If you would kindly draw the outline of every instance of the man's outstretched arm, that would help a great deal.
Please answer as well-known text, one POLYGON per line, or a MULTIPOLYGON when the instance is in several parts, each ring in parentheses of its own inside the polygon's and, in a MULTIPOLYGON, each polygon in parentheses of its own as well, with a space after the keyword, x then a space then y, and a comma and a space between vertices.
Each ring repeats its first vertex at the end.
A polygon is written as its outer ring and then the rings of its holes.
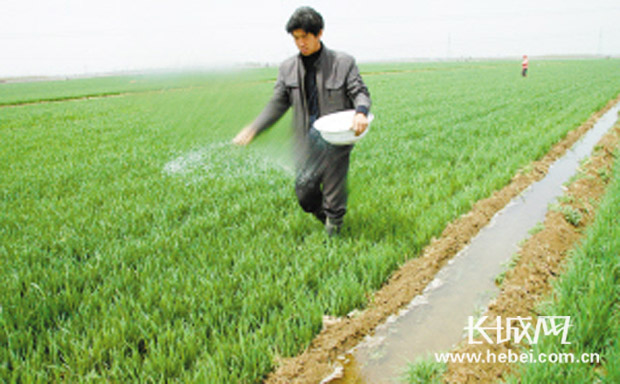
POLYGON ((242 129, 232 140, 233 144, 244 146, 250 143, 259 133, 275 124, 284 114, 290 106, 289 96, 280 72, 274 88, 273 96, 263 110, 253 122, 242 129))

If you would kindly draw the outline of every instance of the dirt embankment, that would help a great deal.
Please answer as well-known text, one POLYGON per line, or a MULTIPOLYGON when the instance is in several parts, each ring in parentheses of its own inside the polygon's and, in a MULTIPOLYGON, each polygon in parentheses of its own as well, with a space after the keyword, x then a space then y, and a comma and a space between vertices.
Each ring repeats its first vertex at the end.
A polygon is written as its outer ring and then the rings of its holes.
MULTIPOLYGON (((543 229, 531 237, 522 247, 518 254, 519 260, 514 268, 508 271, 500 287, 500 293, 487 310, 488 322, 482 327, 488 327, 494 324, 497 317, 531 317, 534 324, 538 315, 535 308, 537 303, 550 292, 550 284, 561 272, 568 253, 582 236, 584 227, 592 221, 597 204, 604 192, 608 181, 604 175, 610 174, 614 159, 613 153, 620 143, 620 124, 616 123, 615 127, 599 142, 593 156, 581 169, 582 175, 568 187, 562 205, 579 213, 579 221, 556 210, 550 210, 546 216, 543 229)), ((491 383, 503 378, 512 371, 513 363, 485 363, 449 364, 444 380, 449 383, 491 383)), ((509 352, 522 353, 519 347, 509 342, 502 344, 488 344, 482 339, 478 339, 482 344, 464 344, 452 351, 456 353, 482 353, 482 357, 491 352, 496 355, 509 352)), ((492 340, 496 340, 496 334, 492 331, 486 332, 492 340)))
MULTIPOLYGON (((434 239, 423 251, 420 257, 411 260, 394 273, 386 284, 375 294, 369 307, 362 312, 327 323, 305 351, 298 356, 282 359, 274 371, 266 379, 265 383, 309 383, 316 384, 332 373, 336 359, 354 346, 366 335, 372 333, 373 329, 410 302, 415 296, 419 295, 439 270, 471 240, 491 219, 500 210, 513 198, 517 196, 532 183, 543 178, 551 164, 560 157, 587 131, 594 125, 595 121, 620 100, 620 95, 578 128, 572 131, 541 160, 533 163, 527 172, 517 174, 508 185, 488 198, 477 202, 470 212, 449 224, 438 239, 434 239)), ((557 269, 546 269, 546 263, 541 270, 523 271, 523 278, 532 275, 532 286, 546 285, 550 274, 557 273, 557 269)), ((527 291, 534 288, 522 288, 523 284, 514 280, 512 275, 506 278, 504 290, 514 290, 516 296, 534 296, 527 291)), ((457 383, 462 378, 471 377, 475 379, 481 373, 465 371, 466 367, 457 368, 451 367, 447 378, 457 383)), ((567 230, 562 230, 556 243, 566 243, 571 236, 567 230)), ((499 299, 491 308, 501 308, 499 299)), ((511 308, 507 302, 504 309, 511 308)), ((550 224, 550 228, 554 228, 556 224, 550 224)), ((491 375, 498 376, 496 370, 491 375)), ((511 309, 511 315, 517 314, 511 309)))

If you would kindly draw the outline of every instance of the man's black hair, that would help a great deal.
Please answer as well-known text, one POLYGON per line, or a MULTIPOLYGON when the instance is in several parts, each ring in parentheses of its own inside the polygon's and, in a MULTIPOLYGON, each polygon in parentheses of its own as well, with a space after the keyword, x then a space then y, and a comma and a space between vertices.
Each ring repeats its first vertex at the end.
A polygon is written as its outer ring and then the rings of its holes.
POLYGON ((286 30, 289 34, 298 29, 302 29, 307 33, 311 33, 316 36, 317 36, 324 27, 324 22, 322 16, 317 11, 310 7, 305 6, 297 9, 290 18, 286 26, 286 30))

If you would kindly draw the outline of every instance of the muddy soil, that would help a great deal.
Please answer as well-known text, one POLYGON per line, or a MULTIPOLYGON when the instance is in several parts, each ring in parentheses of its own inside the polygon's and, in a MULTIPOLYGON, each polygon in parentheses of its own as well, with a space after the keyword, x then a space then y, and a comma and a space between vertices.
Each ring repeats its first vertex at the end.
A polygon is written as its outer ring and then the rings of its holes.
MULTIPOLYGON (((318 383, 333 373, 335 361, 358 343, 376 327, 422 292, 428 283, 432 281, 437 272, 471 240, 510 200, 518 195, 532 183, 543 178, 551 164, 560 157, 586 132, 593 126, 596 120, 620 100, 619 96, 579 127, 571 132, 542 159, 533 163, 527 172, 518 173, 506 187, 474 205, 471 211, 449 224, 438 239, 434 239, 422 252, 418 258, 410 260, 394 273, 388 281, 373 297, 367 309, 336 319, 326 319, 323 329, 300 355, 278 361, 276 369, 266 378, 265 383, 318 383)), ((559 267, 552 269, 550 262, 545 261, 552 256, 543 245, 539 245, 545 252, 541 269, 525 270, 521 272, 522 279, 532 282, 527 288, 513 276, 516 272, 507 274, 502 291, 514 291, 514 296, 528 299, 535 295, 527 292, 535 287, 548 285, 549 276, 558 273, 559 267)), ((468 365, 463 367, 450 367, 446 379, 452 382, 478 382, 482 375, 498 377, 505 367, 498 367, 495 371, 486 366, 476 370, 468 365)), ((576 240, 570 229, 550 222, 547 228, 555 228, 559 234, 541 233, 536 238, 551 238, 557 246, 576 240)), ((518 314, 510 302, 500 306, 502 302, 499 297, 490 310, 511 308, 510 315, 514 316, 518 314)), ((587 196, 583 201, 589 202, 587 196)), ((590 213, 594 210, 589 206, 590 213)))
MULTIPOLYGON (((614 159, 613 153, 620 143, 620 123, 616 123, 615 127, 601 139, 592 157, 581 169, 581 176, 567 188, 565 201, 570 201, 561 204, 575 208, 583 215, 578 225, 572 225, 559 211, 551 210, 547 213, 543 229, 534 235, 523 245, 519 255, 519 261, 513 269, 508 271, 500 288, 500 294, 491 304, 485 316, 489 316, 489 323, 498 317, 532 317, 536 323, 536 305, 549 293, 552 281, 560 275, 570 250, 574 248, 583 234, 583 229, 592 221, 597 204, 605 190, 607 180, 601 176, 606 168, 609 175, 614 159)), ((458 364, 449 364, 444 380, 449 383, 491 383, 503 378, 516 366, 512 364, 498 363, 458 364)), ((506 353, 510 350, 516 353, 522 352, 510 342, 492 346, 480 339, 483 344, 469 345, 465 343, 452 352, 459 353, 482 353, 486 356, 488 350, 496 354, 506 353)), ((496 335, 491 331, 487 332, 493 341, 496 335)))

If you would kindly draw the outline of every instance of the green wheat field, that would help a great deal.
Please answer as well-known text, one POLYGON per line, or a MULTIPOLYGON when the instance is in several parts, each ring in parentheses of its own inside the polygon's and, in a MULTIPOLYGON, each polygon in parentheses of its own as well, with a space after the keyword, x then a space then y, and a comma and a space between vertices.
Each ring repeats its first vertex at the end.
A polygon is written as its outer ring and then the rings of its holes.
MULTIPOLYGON (((329 239, 320 224, 297 207, 290 149, 290 114, 245 149, 232 146, 229 140, 261 111, 271 94, 277 70, 272 68, 224 74, 137 75, 49 82, 0 84, 0 243, 0 382, 153 382, 254 383, 262 381, 280 357, 298 354, 321 329, 322 315, 342 315, 367 305, 370 297, 404 261, 416 257, 433 236, 438 236, 449 222, 467 212, 474 203, 506 185, 515 174, 543 155, 559 140, 620 94, 620 60, 616 59, 532 61, 528 78, 520 77, 520 62, 416 63, 361 65, 362 73, 372 95, 375 118, 368 135, 352 151, 349 209, 341 238, 329 239)), ((618 275, 615 261, 616 307, 618 275)))

